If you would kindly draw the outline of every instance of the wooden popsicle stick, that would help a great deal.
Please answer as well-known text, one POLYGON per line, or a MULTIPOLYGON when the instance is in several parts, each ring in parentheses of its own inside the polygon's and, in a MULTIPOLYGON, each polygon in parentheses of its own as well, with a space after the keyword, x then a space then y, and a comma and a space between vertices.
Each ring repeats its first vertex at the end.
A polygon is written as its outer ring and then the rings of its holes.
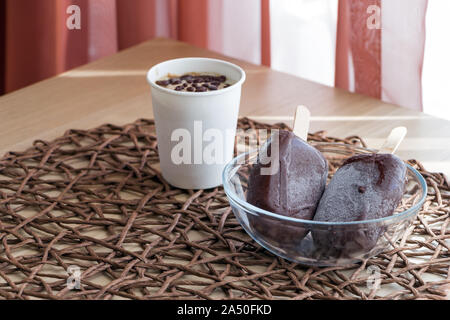
POLYGON ((296 112, 294 121, 293 132, 296 136, 304 140, 305 141, 307 141, 308 137, 308 133, 310 124, 310 120, 311 114, 309 110, 306 106, 298 106, 296 112))
POLYGON ((393 154, 395 153, 407 134, 407 128, 405 127, 398 127, 393 129, 388 137, 379 151, 379 153, 384 154, 393 154))

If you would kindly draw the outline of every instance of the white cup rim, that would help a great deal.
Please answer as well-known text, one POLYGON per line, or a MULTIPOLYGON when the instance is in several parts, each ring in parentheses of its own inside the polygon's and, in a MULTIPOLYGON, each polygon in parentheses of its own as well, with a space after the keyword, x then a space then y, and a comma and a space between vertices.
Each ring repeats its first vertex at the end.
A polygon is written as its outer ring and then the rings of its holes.
POLYGON ((198 57, 189 57, 185 58, 180 58, 168 60, 161 62, 149 69, 147 73, 147 80, 151 87, 161 91, 176 95, 185 96, 193 96, 197 97, 204 96, 210 96, 223 94, 234 89, 235 88, 242 85, 246 79, 246 74, 244 70, 239 66, 230 62, 218 59, 198 57), (240 79, 229 87, 218 90, 213 91, 197 92, 181 91, 177 91, 160 86, 155 83, 157 82, 150 79, 150 75, 154 69, 163 64, 177 61, 208 61, 220 63, 227 65, 237 70, 240 74, 240 79))

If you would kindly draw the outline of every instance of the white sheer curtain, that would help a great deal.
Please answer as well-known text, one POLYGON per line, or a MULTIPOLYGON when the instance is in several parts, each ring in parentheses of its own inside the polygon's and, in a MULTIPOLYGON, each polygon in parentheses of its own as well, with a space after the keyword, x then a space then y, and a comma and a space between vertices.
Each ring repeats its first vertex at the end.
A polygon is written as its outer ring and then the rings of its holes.
MULTIPOLYGON (((421 67, 424 60, 423 55, 424 41, 426 37, 425 30, 423 23, 418 23, 425 20, 426 14, 427 2, 422 0, 382 0, 381 4, 382 8, 381 12, 382 22, 382 68, 381 72, 382 92, 382 97, 383 101, 395 103, 416 110, 426 109, 423 103, 423 89, 421 85, 421 78, 422 72, 421 67)), ((429 0, 428 3, 434 1, 429 0)))
POLYGON ((257 64, 261 64, 261 14, 261 0, 214 0, 209 2, 209 9, 212 14, 209 15, 209 25, 212 30, 210 30, 208 42, 210 49, 217 51, 229 56, 239 58, 257 64))
POLYGON ((429 0, 428 10, 427 14, 425 55, 424 64, 423 77, 422 81, 423 85, 424 112, 450 120, 450 38, 449 34, 450 30, 450 21, 449 17, 450 11, 450 0, 429 0))
POLYGON ((303 78, 334 87, 336 37, 337 15, 338 0, 272 0, 270 8, 271 22, 271 35, 272 69, 285 72, 299 76, 303 78))

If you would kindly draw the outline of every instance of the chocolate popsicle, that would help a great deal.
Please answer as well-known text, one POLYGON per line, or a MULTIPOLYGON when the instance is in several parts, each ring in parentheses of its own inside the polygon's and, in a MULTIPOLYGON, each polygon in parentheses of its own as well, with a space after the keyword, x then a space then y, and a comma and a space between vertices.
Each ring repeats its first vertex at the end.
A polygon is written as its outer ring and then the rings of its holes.
MULTIPOLYGON (((404 191, 406 179, 406 166, 402 160, 392 154, 364 154, 349 158, 336 173, 326 188, 318 207, 314 219, 315 221, 334 222, 349 222, 371 220, 391 216, 401 201, 404 191)), ((345 257, 360 252, 368 252, 376 245, 379 238, 384 233, 384 228, 379 224, 375 225, 371 224, 364 228, 360 226, 342 226, 326 230, 313 230, 312 235, 316 246, 322 254, 335 257, 345 257)))
MULTIPOLYGON (((280 131, 278 135, 273 136, 261 151, 257 162, 250 170, 247 201, 257 207, 278 214, 294 218, 309 220, 313 219, 318 203, 325 188, 328 172, 328 165, 326 160, 319 151, 289 131, 280 131), (262 173, 262 169, 274 164, 278 163, 278 170, 270 175, 262 173), (279 142, 279 153, 272 156, 272 143, 276 137, 279 142), (270 164, 263 164, 261 154, 266 154, 272 160, 270 164)), ((302 240, 308 230, 288 226, 276 220, 265 217, 255 217, 251 216, 249 220, 253 228, 262 236, 271 241, 277 241, 281 243, 295 243, 302 240)))

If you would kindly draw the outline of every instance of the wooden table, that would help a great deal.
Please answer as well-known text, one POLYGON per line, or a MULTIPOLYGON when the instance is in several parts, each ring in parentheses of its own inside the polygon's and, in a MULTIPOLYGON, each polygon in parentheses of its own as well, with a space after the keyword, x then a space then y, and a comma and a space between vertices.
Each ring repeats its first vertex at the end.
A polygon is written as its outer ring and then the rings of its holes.
POLYGON ((342 137, 358 135, 366 139, 371 147, 378 148, 391 129, 396 126, 406 126, 409 130, 408 136, 397 154, 404 159, 416 159, 424 163, 429 170, 450 174, 450 122, 402 108, 363 96, 324 86, 264 67, 228 58, 213 52, 168 39, 155 39, 121 52, 4 96, 0 98, 0 153, 24 149, 37 139, 49 139, 56 138, 70 128, 86 129, 108 122, 116 124, 123 124, 131 122, 138 118, 152 118, 152 113, 150 89, 144 76, 150 67, 162 61, 174 58, 190 56, 213 57, 228 60, 238 64, 244 68, 248 76, 244 86, 241 108, 241 116, 249 116, 255 119, 268 122, 279 121, 291 122, 293 113, 297 104, 305 104, 312 109, 312 131, 325 130, 331 135, 342 137))

